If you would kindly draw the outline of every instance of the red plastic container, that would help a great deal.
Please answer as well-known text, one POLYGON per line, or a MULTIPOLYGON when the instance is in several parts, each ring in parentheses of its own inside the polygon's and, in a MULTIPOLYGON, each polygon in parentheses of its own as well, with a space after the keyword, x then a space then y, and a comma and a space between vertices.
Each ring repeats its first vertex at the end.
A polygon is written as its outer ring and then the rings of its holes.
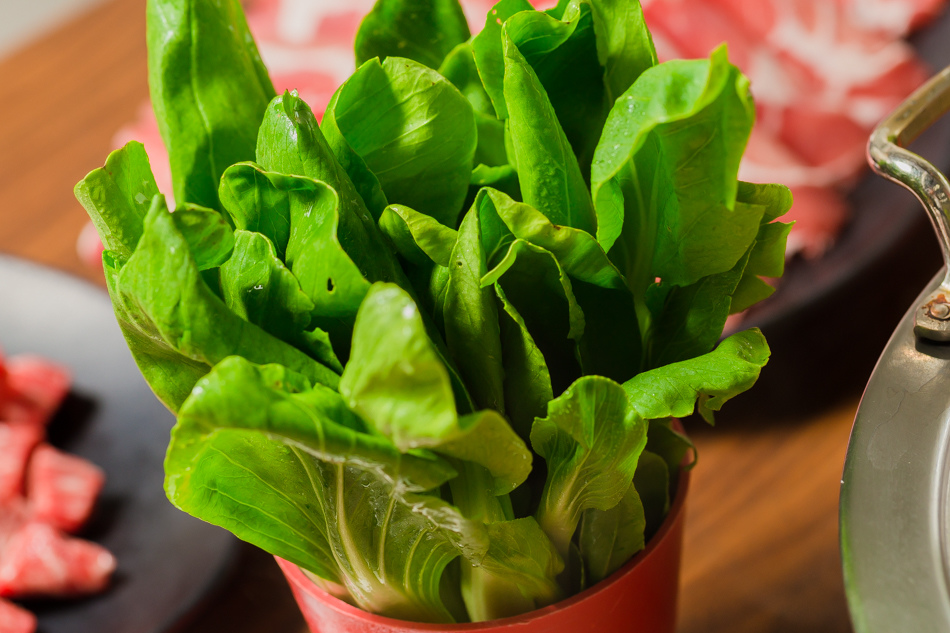
POLYGON ((682 470, 677 491, 669 514, 660 529, 643 550, 611 576, 588 590, 553 605, 515 617, 477 623, 455 624, 430 624, 409 622, 370 614, 338 599, 316 587, 296 565, 277 558, 312 633, 409 633, 423 631, 438 632, 597 633, 674 633, 683 532, 684 508, 690 473, 682 470))

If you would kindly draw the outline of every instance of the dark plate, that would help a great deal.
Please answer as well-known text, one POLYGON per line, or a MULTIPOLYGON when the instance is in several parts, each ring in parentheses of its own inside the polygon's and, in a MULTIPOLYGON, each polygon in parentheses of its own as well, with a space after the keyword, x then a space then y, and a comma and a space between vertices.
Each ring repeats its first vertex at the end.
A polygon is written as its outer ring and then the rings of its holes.
MULTIPOLYGON (((742 327, 759 326, 765 334, 774 353, 755 388, 725 407, 722 419, 795 419, 815 413, 843 399, 856 397, 863 389, 882 350, 905 311, 942 264, 935 235, 920 204, 909 192, 868 171, 849 197, 853 217, 834 246, 824 257, 809 261, 797 259, 790 262, 778 291, 766 302, 754 309, 742 327)), ((935 72, 950 64, 950 12, 940 18, 911 41, 921 57, 935 72)), ((950 117, 942 119, 911 147, 946 173, 950 170, 950 117)))
POLYGON ((106 546, 117 557, 118 567, 112 588, 98 596, 70 601, 38 601, 25 605, 38 614, 41 633, 154 633, 167 630, 194 611, 227 572, 236 551, 236 540, 225 531, 192 518, 173 507, 164 496, 162 461, 174 417, 158 402, 136 368, 113 315, 107 293, 76 278, 12 258, 0 257, 0 343, 8 355, 24 352, 39 354, 68 366, 75 376, 71 395, 50 426, 50 441, 103 467, 108 478, 96 513, 83 535, 106 546))

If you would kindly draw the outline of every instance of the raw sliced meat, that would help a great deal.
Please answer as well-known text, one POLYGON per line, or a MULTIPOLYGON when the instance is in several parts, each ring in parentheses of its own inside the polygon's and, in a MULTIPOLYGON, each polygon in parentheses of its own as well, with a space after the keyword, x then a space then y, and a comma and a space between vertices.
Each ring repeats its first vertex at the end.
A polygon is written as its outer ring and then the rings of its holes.
POLYGON ((787 253, 800 253, 807 258, 813 258, 821 255, 831 247, 849 214, 849 209, 842 195, 832 188, 799 186, 790 188, 794 201, 792 208, 781 220, 785 222, 795 222, 795 226, 789 236, 787 244, 787 253))
POLYGON ((854 22, 863 28, 888 34, 894 37, 901 37, 933 20, 942 10, 946 0, 839 0, 845 3, 854 22))
POLYGON ((30 522, 23 526, 8 542, 0 562, 0 597, 63 596, 72 596, 100 592, 106 587, 116 566, 115 558, 104 548, 97 544, 64 535, 51 526, 36 522, 30 522))
POLYGON ((26 402, 42 415, 44 424, 59 407, 69 390, 71 382, 71 373, 65 367, 39 357, 30 355, 18 355, 7 360, 8 384, 13 396, 26 402))
POLYGON ((9 501, 22 495, 25 471, 32 452, 37 445, 43 440, 45 433, 42 425, 29 422, 17 421, 19 422, 0 422, 0 512, 5 512, 4 507, 9 501))
POLYGON ((0 411, 2 411, 3 406, 8 396, 8 389, 7 370, 2 349, 0 349, 0 411))
POLYGON ((31 425, 43 429, 48 421, 49 415, 46 411, 36 406, 26 398, 23 398, 14 392, 11 393, 4 403, 0 407, 0 422, 5 422, 31 425))
POLYGON ((849 211, 843 196, 833 185, 842 181, 842 173, 830 167, 812 167, 797 158, 786 146, 759 128, 755 128, 751 136, 738 174, 741 179, 753 182, 778 182, 786 184, 791 190, 794 202, 792 209, 781 219, 786 222, 795 221, 795 226, 789 237, 786 251, 788 255, 800 253, 806 257, 817 257, 830 248, 848 217, 849 211))
POLYGON ((8 601, 0 599, 0 633, 33 633, 36 629, 37 623, 37 619, 31 612, 27 611, 8 601))
POLYGON ((46 523, 67 532, 75 532, 85 524, 91 514, 98 495, 105 481, 105 476, 101 469, 83 458, 61 452, 45 443, 36 448, 30 461, 27 479, 27 495, 34 520, 46 523))
POLYGON ((730 58, 740 69, 748 66, 751 57, 761 46, 743 26, 741 22, 734 19, 714 3, 707 0, 655 0, 643 3, 644 13, 649 29, 662 34, 664 40, 674 44, 677 57, 699 58, 708 56, 711 51, 722 43, 728 43, 730 58))
POLYGON ((752 3, 745 0, 652 0, 644 9, 649 24, 663 42, 671 42, 678 55, 703 58, 717 44, 728 41, 731 60, 751 78, 760 123, 811 165, 825 165, 850 159, 852 174, 863 166, 863 149, 869 129, 927 77, 927 73, 907 44, 888 35, 861 28, 841 0, 766 0, 752 3))
POLYGON ((29 513, 25 499, 21 498, 15 498, 0 504, 0 560, 2 560, 3 555, 7 542, 29 521, 29 513))
POLYGON ((75 596, 100 591, 107 585, 116 565, 114 557, 100 545, 67 536, 60 530, 76 531, 86 521, 104 482, 103 471, 81 458, 65 454, 44 443, 46 423, 60 405, 69 390, 71 379, 69 370, 37 356, 21 355, 4 362, 0 356, 0 508, 0 633, 29 633, 35 630, 36 620, 30 613, 1 599, 7 597, 75 596))
POLYGON ((340 32, 333 35, 333 45, 352 51, 354 36, 363 16, 373 8, 376 0, 349 0, 345 3, 325 2, 310 0, 255 0, 247 5, 246 14, 249 26, 259 46, 274 42, 296 46, 310 46, 318 43, 322 44, 326 32, 319 32, 325 22, 329 20, 340 32))

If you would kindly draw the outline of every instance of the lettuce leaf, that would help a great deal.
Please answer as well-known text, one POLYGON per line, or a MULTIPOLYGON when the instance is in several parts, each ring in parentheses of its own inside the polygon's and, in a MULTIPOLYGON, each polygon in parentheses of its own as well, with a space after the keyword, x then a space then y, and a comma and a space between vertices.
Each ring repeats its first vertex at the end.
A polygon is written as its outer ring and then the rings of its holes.
POLYGON ((738 164, 755 118, 747 80, 728 61, 725 48, 718 48, 708 60, 673 61, 650 68, 617 100, 610 112, 592 165, 591 190, 598 216, 598 240, 613 257, 636 295, 641 296, 656 277, 680 286, 694 283, 704 276, 730 270, 753 242, 763 213, 761 207, 736 205, 738 164))
POLYGON ((199 378, 218 362, 235 354, 257 362, 278 362, 302 374, 313 382, 336 387, 340 378, 334 371, 254 325, 233 314, 205 283, 190 251, 186 240, 176 225, 161 196, 156 196, 144 224, 144 231, 135 251, 123 266, 107 252, 103 259, 106 278, 116 315, 136 362, 159 399, 172 411, 176 412, 199 378))
POLYGON ((362 424, 333 390, 309 386, 306 380, 278 365, 257 366, 234 356, 221 362, 202 382, 182 407, 166 459, 166 492, 174 504, 197 516, 225 526, 243 539, 262 546, 328 580, 343 584, 358 605, 382 614, 422 621, 449 622, 453 620, 440 599, 439 584, 444 567, 461 553, 479 560, 487 552, 488 538, 481 525, 465 520, 448 504, 432 494, 423 494, 456 474, 448 464, 430 455, 404 455, 382 437, 362 432, 362 424))
POLYGON ((388 57, 383 61, 372 59, 362 64, 339 90, 333 100, 329 112, 334 127, 375 176, 388 202, 406 205, 433 218, 453 229, 467 192, 477 140, 477 131, 471 104, 449 81, 430 68, 409 59, 388 57))
POLYGON ((491 287, 482 286, 481 281, 487 270, 486 256, 483 248, 480 213, 476 204, 465 216, 458 231, 458 237, 448 262, 449 278, 445 293, 443 322, 447 347, 459 370, 461 378, 468 385, 477 407, 493 409, 501 413, 505 412, 503 385, 502 353, 498 312, 495 293, 491 287))
POLYGON ((371 11, 365 16, 356 35, 355 50, 358 65, 375 57, 383 60, 388 56, 408 58, 434 69, 438 68, 446 56, 455 46, 468 40, 470 35, 467 21, 458 0, 378 0, 371 11))
MULTIPOLYGON (((573 2, 568 4, 562 16, 557 19, 543 12, 520 12, 504 23, 504 37, 513 44, 531 67, 548 98, 558 121, 575 155, 582 174, 589 178, 590 165, 610 104, 604 85, 591 6, 586 2, 573 2)), ((509 90, 504 93, 510 114, 514 113, 509 102, 515 95, 509 90)))
POLYGON ((471 104, 474 111, 478 141, 473 161, 477 168, 473 172, 471 184, 475 185, 478 178, 474 172, 480 167, 507 167, 509 171, 493 173, 496 180, 503 174, 510 179, 514 171, 508 164, 504 138, 504 123, 496 117, 495 109, 478 73, 474 55, 473 42, 461 43, 447 55, 438 69, 439 73, 455 85, 471 104))
POLYGON ((261 125, 257 143, 257 158, 265 170, 288 175, 304 176, 324 184, 335 192, 339 200, 338 212, 340 244, 368 281, 387 281, 405 284, 403 273, 349 176, 337 160, 323 135, 309 106, 293 93, 285 93, 271 102, 261 125))
POLYGON ((384 211, 379 221, 381 230, 391 241, 400 255, 410 262, 417 265, 435 264, 448 268, 452 253, 458 239, 458 232, 439 223, 435 219, 403 205, 390 205, 384 211))
POLYGON ((501 305, 499 316, 500 334, 503 347, 504 392, 507 414, 515 430, 522 439, 528 440, 533 419, 543 416, 547 408, 547 404, 553 397, 552 381, 545 358, 518 310, 508 299, 501 285, 497 283, 493 286, 501 305))
POLYGON ((577 159, 553 108, 537 76, 507 32, 503 30, 504 72, 504 91, 512 151, 511 160, 518 172, 522 199, 542 213, 554 223, 573 227, 594 234, 596 225, 594 208, 577 159))
POLYGON ((598 58, 604 69, 604 80, 608 104, 613 104, 635 81, 643 72, 657 64, 657 55, 639 2, 629 2, 625 0, 589 0, 593 18, 598 58))
POLYGON ((503 26, 512 16, 524 11, 533 12, 535 8, 526 0, 499 0, 487 14, 483 29, 472 40, 473 56, 485 90, 491 101, 498 119, 504 120, 509 118, 504 91, 504 79, 505 67, 502 32, 503 26))
POLYGON ((136 141, 130 141, 124 147, 111 152, 104 166, 94 170, 75 186, 75 195, 89 215, 100 236, 103 246, 123 262, 131 256, 142 234, 144 220, 154 197, 159 194, 144 146, 136 141))
POLYGON ((579 533, 579 543, 580 553, 585 562, 586 582, 592 585, 604 579, 618 569, 645 546, 646 517, 643 503, 635 486, 631 484, 617 505, 607 510, 590 509, 584 512, 579 533))
POLYGON ((771 354, 763 334, 756 328, 734 334, 723 341, 712 352, 689 360, 674 363, 639 374, 623 385, 634 409, 645 419, 656 419, 672 417, 682 418, 692 414, 697 407, 701 416, 710 423, 714 421, 714 412, 719 410, 726 401, 750 388, 755 382, 771 354))
POLYGON ((535 419, 531 434, 532 448, 547 461, 548 474, 536 516, 541 527, 549 536, 564 560, 568 560, 571 542, 583 513, 589 509, 609 510, 620 502, 632 481, 639 456, 647 442, 647 423, 629 403, 624 388, 609 379, 596 376, 585 376, 577 381, 561 395, 549 403, 547 417, 535 419))
POLYGON ((581 372, 575 348, 585 333, 585 316, 575 297, 571 280, 551 252, 523 240, 515 240, 510 245, 502 260, 482 278, 482 285, 498 284, 525 324, 534 342, 543 354, 555 394, 561 393, 581 372))
POLYGON ((275 90, 261 59, 238 0, 148 0, 146 7, 150 95, 161 134, 168 152, 177 203, 191 202, 210 208, 219 208, 217 193, 220 176, 228 166, 241 161, 253 160, 257 130, 275 90))
POLYGON ((260 233, 238 230, 235 234, 234 253, 220 269, 220 282, 223 298, 231 312, 260 327, 269 333, 295 346, 333 370, 341 373, 343 368, 332 347, 328 334, 317 327, 309 328, 314 304, 302 290, 297 279, 276 255, 276 250, 268 238, 260 233))
POLYGON ((354 334, 353 357, 344 370, 339 389, 349 407, 363 417, 376 431, 389 438, 403 451, 415 448, 426 448, 456 459, 474 462, 487 469, 494 478, 493 488, 496 494, 506 494, 522 483, 531 469, 531 453, 500 414, 490 409, 458 416, 450 375, 427 334, 417 307, 408 294, 392 284, 376 284, 361 307, 354 334))

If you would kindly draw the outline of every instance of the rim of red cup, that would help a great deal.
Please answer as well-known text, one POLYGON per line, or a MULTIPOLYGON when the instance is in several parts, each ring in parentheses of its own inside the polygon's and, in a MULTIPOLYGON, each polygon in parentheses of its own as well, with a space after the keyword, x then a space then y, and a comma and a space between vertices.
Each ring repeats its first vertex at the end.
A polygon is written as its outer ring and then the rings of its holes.
POLYGON ((422 623, 396 619, 370 613, 337 598, 319 588, 294 564, 279 557, 275 557, 288 580, 340 614, 369 624, 422 631, 487 631, 497 627, 526 624, 534 620, 571 607, 587 600, 596 594, 605 590, 635 569, 643 561, 652 556, 657 547, 665 540, 683 511, 688 490, 690 473, 685 468, 680 471, 676 493, 669 512, 658 530, 643 549, 610 576, 592 587, 554 604, 516 616, 480 622, 452 624, 422 623))

